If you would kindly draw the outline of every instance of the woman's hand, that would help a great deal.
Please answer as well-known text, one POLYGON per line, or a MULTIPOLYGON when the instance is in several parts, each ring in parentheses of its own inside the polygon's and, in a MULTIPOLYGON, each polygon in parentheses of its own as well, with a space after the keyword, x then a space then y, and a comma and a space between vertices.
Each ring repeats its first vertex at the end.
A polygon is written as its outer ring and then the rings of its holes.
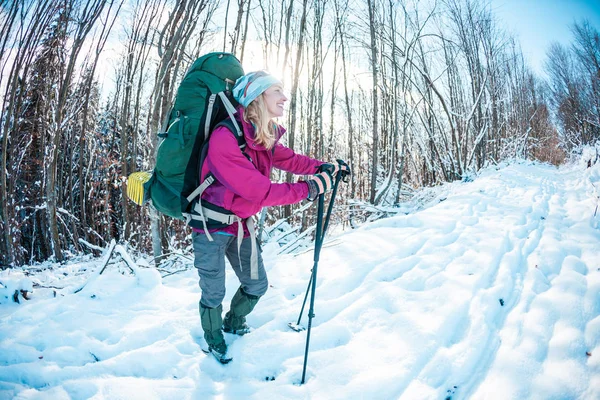
POLYGON ((320 166, 318 170, 320 172, 326 170, 330 171, 332 177, 336 178, 338 173, 341 172, 341 178, 346 182, 345 178, 351 174, 350 168, 347 163, 340 159, 337 159, 336 162, 330 163, 325 163, 320 166))
POLYGON ((333 186, 333 178, 331 172, 329 168, 324 168, 323 171, 316 174, 306 181, 308 185, 309 193, 307 199, 313 201, 321 194, 325 193, 331 190, 333 186))

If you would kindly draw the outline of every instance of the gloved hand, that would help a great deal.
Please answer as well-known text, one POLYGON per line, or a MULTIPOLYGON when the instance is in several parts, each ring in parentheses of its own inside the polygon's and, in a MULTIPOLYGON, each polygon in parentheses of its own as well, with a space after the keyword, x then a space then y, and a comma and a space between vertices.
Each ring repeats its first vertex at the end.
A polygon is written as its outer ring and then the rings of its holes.
POLYGON ((318 169, 319 172, 326 170, 330 171, 333 178, 336 178, 339 171, 341 171, 341 177, 344 182, 346 182, 346 179, 351 173, 350 167, 341 159, 337 159, 335 163, 325 163, 321 165, 318 169))
POLYGON ((316 174, 307 180, 306 182, 308 185, 309 193, 307 199, 313 201, 321 194, 325 193, 331 190, 333 186, 333 178, 329 169, 325 169, 321 172, 316 174))
POLYGON ((347 182, 347 177, 351 175, 351 170, 347 163, 340 159, 336 159, 337 163, 340 171, 341 171, 341 177, 344 182, 347 182))

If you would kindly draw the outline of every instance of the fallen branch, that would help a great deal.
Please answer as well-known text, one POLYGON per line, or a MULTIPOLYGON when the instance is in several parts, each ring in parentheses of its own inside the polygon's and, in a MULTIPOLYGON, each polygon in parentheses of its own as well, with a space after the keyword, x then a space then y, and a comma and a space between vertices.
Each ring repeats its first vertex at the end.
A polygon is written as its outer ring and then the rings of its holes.
POLYGON ((105 250, 104 248, 94 245, 80 238, 78 241, 81 244, 93 250, 99 251, 102 252, 105 250))
POLYGON ((90 281, 94 280, 100 275, 103 273, 110 260, 111 257, 116 246, 116 243, 114 239, 112 239, 108 248, 105 253, 104 258, 101 265, 102 265, 92 277, 76 290, 72 293, 74 294, 80 292, 90 281))
MULTIPOLYGON (((337 238, 333 238, 323 243, 322 248, 324 248, 336 246, 343 242, 337 238)), ((295 257, 315 250, 311 247, 306 249, 299 252, 293 254, 294 258, 295 257)))
POLYGON ((33 288, 39 288, 56 289, 60 290, 64 289, 64 287, 60 287, 52 286, 51 285, 47 286, 36 283, 34 283, 33 286, 33 288))
POLYGON ((132 273, 136 274, 139 270, 138 266, 136 264, 131 257, 127 251, 123 246, 119 245, 118 244, 115 248, 115 249, 120 255, 126 263, 130 269, 132 273))
POLYGON ((168 253, 165 253, 158 257, 153 258, 154 263, 157 259, 164 259, 167 257, 171 256, 175 256, 183 258, 188 260, 193 261, 193 257, 177 252, 172 252, 168 253))
POLYGON ((278 242, 283 239, 287 236, 300 230, 301 226, 297 226, 276 236, 271 238, 269 241, 272 242, 278 242))
POLYGON ((303 232, 293 241, 292 241, 278 251, 278 254, 285 254, 285 253, 290 251, 301 245, 300 241, 305 238, 310 234, 316 229, 316 226, 312 226, 308 228, 303 232))
POLYGON ((181 272, 185 272, 189 270, 187 269, 181 269, 183 270, 179 270, 172 272, 166 274, 161 276, 161 278, 164 278, 181 272))

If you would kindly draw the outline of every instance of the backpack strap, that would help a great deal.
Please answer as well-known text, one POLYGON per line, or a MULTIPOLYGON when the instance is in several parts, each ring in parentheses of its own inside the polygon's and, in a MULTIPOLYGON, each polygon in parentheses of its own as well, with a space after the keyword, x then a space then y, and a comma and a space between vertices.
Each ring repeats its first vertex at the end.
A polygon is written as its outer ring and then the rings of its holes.
POLYGON ((222 102, 226 109, 229 116, 232 120, 235 127, 235 131, 231 131, 239 137, 243 137, 244 135, 237 122, 238 122, 235 118, 235 113, 236 115, 237 111, 224 92, 219 92, 218 94, 221 99, 222 102))
POLYGON ((207 187, 211 185, 214 182, 215 178, 213 174, 209 173, 207 177, 205 179, 200 186, 199 186, 189 195, 187 197, 188 202, 192 202, 194 198, 201 195, 207 187))
POLYGON ((215 108, 215 104, 217 101, 217 97, 219 98, 228 115, 232 122, 228 127, 235 136, 239 144, 243 139, 243 144, 245 148, 245 141, 243 132, 235 117, 237 111, 225 93, 221 91, 221 92, 211 94, 208 101, 207 113, 205 117, 204 132, 204 140, 207 140, 212 132, 220 123, 213 127, 211 125, 213 118, 213 112, 215 108))
POLYGON ((173 137, 177 138, 180 144, 181 148, 185 148, 185 137, 190 138, 191 134, 185 135, 184 131, 185 119, 189 118, 180 111, 175 111, 175 117, 176 117, 170 125, 162 132, 160 132, 156 135, 162 139, 169 137, 173 137), (171 129, 175 124, 178 124, 177 132, 173 132, 169 133, 171 129))
POLYGON ((209 98, 206 114, 205 118, 204 135, 204 140, 205 142, 208 138, 211 132, 210 126, 212 121, 212 116, 215 103, 217 95, 215 94, 211 94, 209 98))

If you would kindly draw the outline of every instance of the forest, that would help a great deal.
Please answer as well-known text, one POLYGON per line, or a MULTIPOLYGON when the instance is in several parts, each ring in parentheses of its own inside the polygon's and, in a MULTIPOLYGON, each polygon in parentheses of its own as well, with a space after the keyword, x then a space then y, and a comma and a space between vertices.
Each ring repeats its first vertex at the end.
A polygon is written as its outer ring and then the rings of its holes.
MULTIPOLYGON (((283 142, 296 151, 323 160, 345 159, 354 171, 349 182, 341 187, 334 218, 338 224, 351 225, 392 213, 418 189, 458 180, 468 180, 482 168, 516 159, 534 160, 558 165, 583 146, 600 140, 600 32, 586 20, 572 22, 569 45, 555 43, 546 50, 545 77, 532 70, 515 36, 498 20, 489 1, 475 0, 0 0, 0 159, 2 172, 0 186, 0 266, 17 266, 49 260, 60 262, 72 256, 107 246, 114 239, 139 252, 152 252, 158 262, 161 255, 190 248, 189 229, 184 222, 159 215, 149 206, 139 207, 126 197, 127 176, 132 172, 152 170, 162 124, 169 112, 179 83, 193 60, 214 50, 234 53, 246 68, 265 69, 282 79, 290 98, 281 124, 288 128, 283 142)), ((314 208, 300 205, 269 208, 262 218, 266 227, 283 220, 299 232, 314 224, 314 208)), ((298 178, 274 170, 274 181, 288 181, 298 178)))

